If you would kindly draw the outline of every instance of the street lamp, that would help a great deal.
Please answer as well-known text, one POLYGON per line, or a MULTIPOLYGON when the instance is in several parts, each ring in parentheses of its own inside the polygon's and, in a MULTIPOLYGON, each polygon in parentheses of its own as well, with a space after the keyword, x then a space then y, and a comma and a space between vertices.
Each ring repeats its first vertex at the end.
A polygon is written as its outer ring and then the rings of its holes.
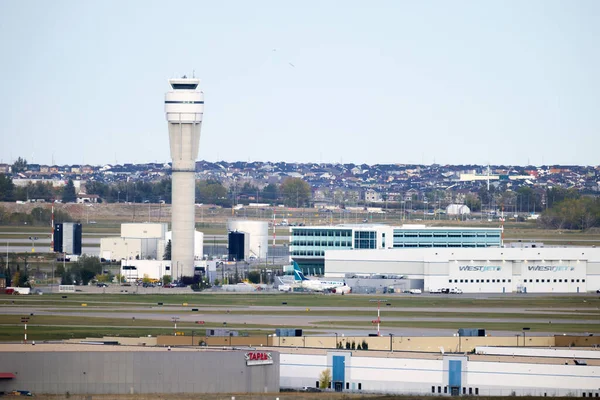
POLYGON ((177 328, 177 322, 179 318, 180 317, 172 317, 172 321, 174 322, 174 336, 176 336, 177 328))
POLYGON ((389 333, 390 339, 390 352, 393 352, 393 338, 394 334, 393 333, 389 333))
POLYGON ((338 348, 338 334, 336 331, 335 336, 336 339, 335 348, 338 348))
POLYGON ((34 253, 35 251, 35 246, 34 244, 37 239, 38 241, 38 237, 33 236, 29 236, 29 240, 31 240, 32 244, 32 251, 30 252, 34 253))
POLYGON ((459 353, 460 353, 462 349, 461 348, 461 336, 462 336, 460 331, 461 330, 457 331, 458 332, 453 335, 458 337, 459 344, 458 342, 459 345, 458 348, 459 353))
POLYGON ((530 329, 530 327, 524 327, 522 328, 524 340, 524 348, 526 345, 526 331, 529 331, 530 329))

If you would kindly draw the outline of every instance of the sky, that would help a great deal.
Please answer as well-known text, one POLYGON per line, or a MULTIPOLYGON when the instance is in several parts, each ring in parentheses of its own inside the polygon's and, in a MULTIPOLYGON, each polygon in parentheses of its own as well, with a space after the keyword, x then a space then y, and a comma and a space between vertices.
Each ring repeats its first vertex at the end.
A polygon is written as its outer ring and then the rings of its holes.
POLYGON ((12 163, 18 156, 38 164, 120 164, 170 161, 164 94, 169 90, 168 79, 192 74, 199 79, 206 100, 198 160, 396 164, 599 165, 600 136, 600 0, 419 1, 235 1, 177 1, 127 0, 84 1, 0 0, 0 163, 12 163))

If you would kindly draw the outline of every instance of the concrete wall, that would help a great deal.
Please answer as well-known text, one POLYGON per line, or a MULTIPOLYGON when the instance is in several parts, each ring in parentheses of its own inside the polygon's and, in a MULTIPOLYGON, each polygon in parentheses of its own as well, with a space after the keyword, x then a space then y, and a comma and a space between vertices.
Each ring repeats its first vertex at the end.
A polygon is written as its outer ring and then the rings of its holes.
MULTIPOLYGON (((391 346, 394 351, 412 351, 441 352, 442 348, 446 352, 469 352, 474 350, 476 346, 518 346, 523 346, 523 336, 495 337, 489 336, 483 337, 412 337, 393 336, 391 346)), ((308 336, 304 337, 271 337, 274 346, 295 347, 335 348, 335 336, 308 336)), ((343 337, 339 335, 338 340, 344 349, 347 342, 351 343, 354 341, 356 345, 367 342, 369 350, 390 350, 390 336, 372 337, 343 337)), ((535 346, 542 347, 554 346, 554 337, 533 337, 526 336, 526 346, 531 347, 535 346)))
POLYGON ((164 239, 166 231, 167 233, 168 224, 164 223, 125 223, 121 225, 121 237, 126 238, 147 238, 164 239))
POLYGON ((496 347, 478 346, 476 349, 476 354, 485 355, 523 356, 536 357, 566 358, 571 360, 580 358, 585 359, 600 359, 600 351, 596 350, 565 349, 551 348, 534 348, 520 347, 516 348, 512 347, 496 347))
MULTIPOLYGON (((192 340, 192 335, 180 336, 165 335, 157 337, 157 344, 161 346, 193 345, 199 345, 200 341, 204 341, 209 346, 264 346, 310 348, 321 348, 336 349, 336 336, 328 336, 279 337, 275 336, 223 337, 206 337, 204 328, 199 330, 192 340)), ((391 345, 393 351, 413 351, 441 353, 442 348, 446 353, 459 352, 471 352, 478 346, 523 346, 523 336, 498 337, 500 336, 474 337, 411 337, 393 336, 391 345)), ((347 343, 362 344, 364 340, 368 345, 369 350, 390 351, 390 336, 372 337, 346 337, 339 335, 337 339, 344 350, 347 343)), ((554 337, 533 337, 526 336, 526 347, 550 347, 555 345, 554 337)))
POLYGON ((555 342, 557 347, 568 347, 572 346, 579 347, 591 347, 593 346, 600 347, 600 336, 586 336, 562 335, 556 335, 555 338, 555 342))
POLYGON ((16 379, 0 381, 0 391, 29 390, 35 393, 123 394, 134 393, 190 393, 279 392, 279 354, 272 352, 273 365, 246 366, 245 351, 207 351, 169 352, 165 348, 165 352, 147 351, 76 352, 68 351, 4 352, 0 358, 0 371, 16 374, 16 379))

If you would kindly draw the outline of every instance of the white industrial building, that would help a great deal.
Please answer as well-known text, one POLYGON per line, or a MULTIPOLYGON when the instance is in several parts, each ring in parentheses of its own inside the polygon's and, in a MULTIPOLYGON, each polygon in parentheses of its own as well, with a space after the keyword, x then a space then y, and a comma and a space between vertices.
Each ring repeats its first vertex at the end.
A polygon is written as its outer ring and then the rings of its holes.
POLYGON ((168 224, 164 223, 126 223, 121 225, 121 233, 120 237, 113 237, 101 238, 100 248, 100 254, 102 258, 109 260, 159 259, 161 259, 164 252, 164 240, 167 232, 168 224))
POLYGON ((268 255, 268 223, 264 221, 248 220, 238 220, 232 219, 227 222, 227 230, 230 232, 243 232, 249 236, 248 246, 245 252, 245 258, 253 256, 259 259, 266 258, 268 255))
POLYGON ((449 204, 446 208, 446 214, 449 215, 466 215, 470 214, 470 209, 468 206, 461 204, 449 204))
MULTIPOLYGON (((576 293, 600 290, 600 249, 580 247, 528 248, 493 248, 418 248, 363 250, 326 250, 325 255, 325 277, 379 276, 384 275, 401 276, 405 280, 421 283, 423 291, 435 291, 445 288, 457 288, 466 293, 511 293, 515 292, 540 293, 576 293)), ((409 288, 416 286, 408 283, 409 288)))
MULTIPOLYGON (((197 265, 197 261, 202 260, 204 256, 203 252, 204 250, 203 243, 204 237, 204 233, 199 231, 194 231, 194 255, 195 265, 197 265)), ((165 236, 165 239, 162 244, 163 244, 162 248, 164 249, 169 240, 172 240, 172 231, 168 231, 165 236)), ((159 258, 162 259, 162 255, 164 251, 162 252, 159 258)))
POLYGON ((171 261, 149 260, 123 260, 121 266, 121 270, 120 272, 125 282, 134 282, 142 279, 145 277, 152 279, 162 280, 163 276, 167 275, 175 278, 179 276, 177 271, 171 268, 171 261))
MULTIPOLYGON (((495 396, 549 396, 598 397, 600 393, 600 367, 596 365, 576 365, 572 359, 585 358, 576 351, 570 351, 568 355, 556 354, 551 356, 519 357, 522 348, 510 348, 511 356, 469 355, 446 353, 441 348, 439 353, 413 353, 407 352, 399 354, 391 352, 377 356, 369 355, 370 352, 330 351, 325 354, 280 354, 280 386, 284 388, 317 387, 320 374, 326 369, 332 370, 331 388, 340 391, 356 393, 386 393, 390 394, 444 396, 456 395, 495 396)), ((596 360, 597 356, 592 355, 590 363, 596 360)))
MULTIPOLYGON (((121 225, 121 236, 101 238, 101 258, 113 260, 121 260, 121 273, 127 281, 132 282, 147 276, 152 279, 160 279, 165 275, 169 275, 176 279, 182 276, 190 276, 194 274, 194 270, 190 271, 185 269, 182 263, 175 261, 163 261, 164 252, 167 244, 172 236, 172 232, 168 231, 168 223, 126 223, 121 225)), ((203 232, 194 231, 194 245, 195 253, 194 260, 195 266, 205 266, 202 261, 203 255, 203 232)))

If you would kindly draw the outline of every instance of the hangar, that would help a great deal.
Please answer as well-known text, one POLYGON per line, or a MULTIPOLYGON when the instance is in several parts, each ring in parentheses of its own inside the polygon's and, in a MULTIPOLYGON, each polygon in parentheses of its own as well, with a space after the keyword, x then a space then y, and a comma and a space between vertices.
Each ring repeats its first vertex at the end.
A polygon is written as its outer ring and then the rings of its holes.
POLYGON ((465 293, 512 293, 516 292, 555 293, 583 293, 600 289, 600 249, 581 247, 527 248, 430 248, 362 250, 326 250, 325 255, 325 277, 348 278, 354 276, 379 276, 384 275, 401 276, 409 282, 408 286, 412 288, 421 285, 424 291, 434 292, 444 288, 456 288, 465 293))

